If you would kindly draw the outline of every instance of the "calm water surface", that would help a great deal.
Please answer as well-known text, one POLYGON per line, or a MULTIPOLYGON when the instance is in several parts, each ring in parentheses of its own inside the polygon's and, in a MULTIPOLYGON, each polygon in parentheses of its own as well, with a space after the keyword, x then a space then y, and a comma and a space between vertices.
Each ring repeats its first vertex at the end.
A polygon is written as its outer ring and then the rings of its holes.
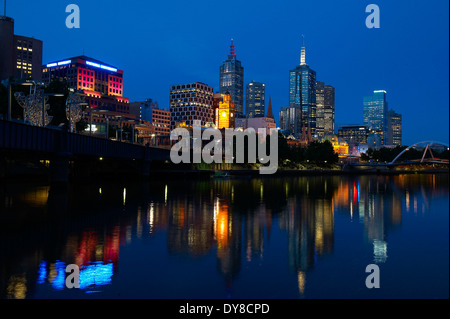
POLYGON ((162 180, 146 183, 129 183, 109 182, 70 186, 68 190, 20 182, 0 184, 0 298, 299 298, 449 298, 449 197, 448 174, 434 175, 298 177, 292 178, 184 180, 162 180), (80 289, 66 289, 65 284, 65 267, 69 264, 80 265, 80 289), (381 273, 379 289, 366 289, 367 264, 378 264, 381 273))

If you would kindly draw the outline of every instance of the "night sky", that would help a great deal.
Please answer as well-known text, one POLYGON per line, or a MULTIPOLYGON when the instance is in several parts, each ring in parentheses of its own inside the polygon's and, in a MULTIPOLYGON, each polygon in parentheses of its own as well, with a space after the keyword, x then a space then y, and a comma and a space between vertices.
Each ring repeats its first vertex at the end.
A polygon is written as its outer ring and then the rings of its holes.
POLYGON ((363 124, 363 97, 377 90, 387 90, 388 106, 403 115, 403 145, 426 140, 449 142, 449 3, 445 0, 372 0, 368 1, 354 0, 292 0, 288 1, 244 0, 174 0, 170 1, 124 0, 8 0, 7 16, 15 18, 15 33, 44 40, 43 64, 83 54, 124 70, 124 94, 131 102, 152 98, 163 108, 168 108, 170 84, 203 82, 218 90, 220 64, 227 58, 230 39, 234 38, 237 57, 244 67, 244 85, 253 80, 266 83, 266 105, 270 95, 277 124, 279 108, 288 105, 289 83, 289 70, 299 64, 301 37, 305 35, 306 61, 317 73, 317 80, 336 87, 336 127, 347 124, 363 124), (66 16, 65 7, 72 3, 78 4, 81 11, 81 29, 68 29, 65 25, 66 16), (376 3, 381 9, 381 29, 368 29, 365 24, 367 4, 376 3))

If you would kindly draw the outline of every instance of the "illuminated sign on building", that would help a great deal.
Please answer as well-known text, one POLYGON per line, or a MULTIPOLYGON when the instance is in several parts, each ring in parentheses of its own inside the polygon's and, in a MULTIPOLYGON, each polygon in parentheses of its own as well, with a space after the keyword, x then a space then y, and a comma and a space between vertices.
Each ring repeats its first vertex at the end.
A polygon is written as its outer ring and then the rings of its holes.
POLYGON ((61 61, 53 63, 48 64, 46 65, 48 68, 58 66, 66 65, 71 63, 73 61, 69 60, 64 60, 66 61, 61 61))
POLYGON ((71 60, 68 60, 64 61, 58 62, 58 66, 70 64, 71 62, 71 60))
POLYGON ((115 72, 119 71, 118 70, 118 69, 104 65, 96 63, 90 61, 86 61, 86 64, 91 66, 99 68, 110 71, 115 72))
MULTIPOLYGON (((116 72, 119 70, 116 68, 101 64, 89 61, 86 61, 86 65, 87 65, 102 69, 109 71, 116 72)), ((73 62, 71 61, 73 60, 64 60, 66 61, 61 61, 52 63, 45 65, 49 68, 59 66, 67 65, 73 62)))

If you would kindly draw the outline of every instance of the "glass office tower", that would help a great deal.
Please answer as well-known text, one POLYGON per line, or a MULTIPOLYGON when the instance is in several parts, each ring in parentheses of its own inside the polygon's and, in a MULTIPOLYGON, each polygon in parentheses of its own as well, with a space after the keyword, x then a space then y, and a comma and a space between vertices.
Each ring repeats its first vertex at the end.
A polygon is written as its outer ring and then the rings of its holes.
POLYGON ((224 94, 228 92, 231 96, 231 102, 234 103, 236 111, 236 117, 244 117, 243 99, 244 87, 243 88, 244 73, 244 69, 242 66, 240 61, 236 59, 235 48, 234 49, 233 39, 231 40, 230 51, 228 57, 223 63, 220 67, 220 82, 219 93, 224 94))
POLYGON ((293 106, 281 107, 279 114, 279 125, 281 130, 290 135, 291 134, 298 138, 302 132, 301 123, 301 110, 299 107, 292 105, 293 106))
POLYGON ((289 81, 290 85, 289 90, 289 105, 297 107, 301 110, 301 126, 310 129, 311 136, 315 136, 316 134, 316 72, 309 67, 306 63, 305 52, 305 48, 303 45, 301 52, 300 64, 294 69, 290 70, 290 74, 289 81))
POLYGON ((265 84, 263 83, 253 81, 246 85, 246 113, 247 117, 251 118, 256 117, 265 117, 265 84))
POLYGON ((388 145, 388 104, 386 100, 386 91, 382 90, 378 90, 374 91, 373 95, 364 97, 363 102, 363 110, 364 124, 368 127, 371 132, 378 133, 381 137, 381 141, 382 145, 388 145))
POLYGON ((398 113, 391 109, 388 113, 388 121, 389 125, 388 132, 388 144, 391 145, 401 146, 402 144, 402 115, 398 113))

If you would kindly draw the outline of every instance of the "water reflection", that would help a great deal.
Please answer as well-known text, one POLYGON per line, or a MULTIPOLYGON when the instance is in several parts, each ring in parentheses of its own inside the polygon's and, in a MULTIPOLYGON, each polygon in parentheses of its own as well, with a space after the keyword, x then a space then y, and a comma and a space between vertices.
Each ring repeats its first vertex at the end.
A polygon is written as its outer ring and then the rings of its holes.
MULTIPOLYGON (((256 262, 263 262, 271 250, 287 251, 286 259, 269 259, 270 263, 286 263, 294 276, 299 295, 307 294, 308 274, 323 257, 334 254, 336 215, 354 225, 363 225, 364 240, 371 246, 374 264, 389 263, 389 233, 402 225, 402 214, 425 214, 436 197, 448 198, 448 175, 398 175, 400 176, 320 177, 210 180, 202 181, 169 181, 120 185, 109 184, 55 189, 43 186, 3 185, 0 198, 2 205, 1 223, 2 230, 0 260, 1 273, 0 280, 1 298, 34 298, 38 291, 65 291, 65 267, 69 264, 80 265, 80 289, 87 293, 103 293, 108 286, 113 286, 120 265, 121 247, 131 247, 143 241, 148 245, 153 245, 152 238, 163 236, 168 255, 190 260, 214 256, 218 272, 222 278, 226 295, 230 297, 243 266, 256 262), (278 238, 272 238, 275 230, 278 238)), ((175 266, 184 267, 182 259, 175 266)), ((163 258, 160 256, 147 256, 147 258, 163 258)), ((170 274, 160 273, 169 278, 170 274)))

